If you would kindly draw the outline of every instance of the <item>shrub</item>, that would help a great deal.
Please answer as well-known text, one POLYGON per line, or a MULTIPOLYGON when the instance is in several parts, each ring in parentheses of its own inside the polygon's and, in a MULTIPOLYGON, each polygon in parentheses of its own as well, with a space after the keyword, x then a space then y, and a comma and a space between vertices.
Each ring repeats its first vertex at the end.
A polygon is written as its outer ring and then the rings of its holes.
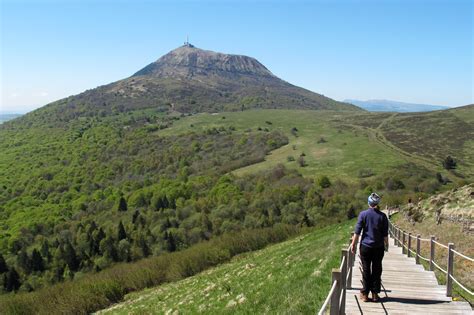
POLYGON ((365 178, 373 176, 375 173, 371 170, 373 169, 367 168, 363 169, 359 169, 358 173, 358 177, 361 178, 365 178))
POLYGON ((288 156, 287 159, 288 163, 289 162, 295 161, 295 160, 294 156, 288 156))
POLYGON ((235 233, 226 234, 208 241, 199 243, 181 251, 144 259, 134 263, 122 263, 95 274, 87 275, 75 281, 64 282, 29 293, 11 294, 0 296, 0 307, 1 313, 12 314, 86 314, 102 309, 113 303, 121 301, 126 293, 161 284, 165 282, 174 281, 193 275, 206 269, 229 260, 233 256, 245 252, 259 249, 269 244, 282 241, 301 232, 297 227, 278 224, 273 227, 254 230, 246 230, 235 233))
POLYGON ((455 169, 457 164, 455 160, 451 156, 447 156, 442 162, 443 167, 448 170, 455 169))
POLYGON ((299 166, 301 167, 305 167, 307 165, 303 155, 301 155, 298 159, 297 161, 299 166))
POLYGON ((406 188, 405 187, 404 183, 400 180, 395 178, 388 178, 385 183, 385 187, 388 191, 392 191, 402 189, 406 188))
POLYGON ((291 128, 291 134, 296 137, 298 136, 297 131, 298 133, 298 129, 296 127, 292 127, 294 128, 291 128))
POLYGON ((327 188, 331 186, 331 183, 328 177, 324 175, 318 178, 318 185, 322 188, 327 188))

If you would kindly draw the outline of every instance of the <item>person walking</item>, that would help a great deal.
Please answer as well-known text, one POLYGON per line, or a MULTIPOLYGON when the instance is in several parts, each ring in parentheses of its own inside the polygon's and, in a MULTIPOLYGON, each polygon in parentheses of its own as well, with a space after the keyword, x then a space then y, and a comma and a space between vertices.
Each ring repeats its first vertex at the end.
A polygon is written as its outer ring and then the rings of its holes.
POLYGON ((380 299, 379 295, 381 287, 382 262, 384 254, 384 250, 388 250, 388 220, 386 215, 379 210, 380 196, 373 192, 368 198, 368 202, 369 208, 361 212, 359 215, 351 245, 351 250, 354 255, 357 251, 356 247, 362 231, 363 231, 360 244, 360 255, 363 271, 363 287, 360 293, 360 299, 364 302, 369 302, 369 293, 372 292, 372 301, 376 302, 380 299))

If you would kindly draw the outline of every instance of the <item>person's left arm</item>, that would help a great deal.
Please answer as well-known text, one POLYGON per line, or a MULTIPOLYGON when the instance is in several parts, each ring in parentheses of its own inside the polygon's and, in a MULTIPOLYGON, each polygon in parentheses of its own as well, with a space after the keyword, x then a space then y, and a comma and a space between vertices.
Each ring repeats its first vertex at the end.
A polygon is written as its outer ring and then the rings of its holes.
POLYGON ((388 251, 389 244, 388 239, 388 219, 385 215, 385 217, 383 229, 384 245, 386 250, 388 251))

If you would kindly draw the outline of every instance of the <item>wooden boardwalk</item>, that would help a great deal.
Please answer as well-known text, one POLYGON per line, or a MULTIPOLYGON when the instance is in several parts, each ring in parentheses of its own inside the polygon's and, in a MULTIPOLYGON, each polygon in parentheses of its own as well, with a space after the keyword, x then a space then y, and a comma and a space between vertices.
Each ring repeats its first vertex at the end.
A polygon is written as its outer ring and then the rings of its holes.
POLYGON ((409 258, 402 254, 402 248, 394 245, 394 241, 391 237, 389 251, 385 253, 383 261, 382 286, 381 298, 380 302, 368 302, 364 303, 359 300, 359 291, 362 286, 362 280, 360 258, 358 254, 353 267, 352 280, 352 288, 347 288, 345 310, 346 314, 421 314, 426 315, 433 314, 437 315, 446 314, 474 314, 470 305, 466 302, 454 302, 451 298, 446 296, 446 287, 438 284, 434 272, 425 270, 422 266, 415 264, 415 258, 409 258))

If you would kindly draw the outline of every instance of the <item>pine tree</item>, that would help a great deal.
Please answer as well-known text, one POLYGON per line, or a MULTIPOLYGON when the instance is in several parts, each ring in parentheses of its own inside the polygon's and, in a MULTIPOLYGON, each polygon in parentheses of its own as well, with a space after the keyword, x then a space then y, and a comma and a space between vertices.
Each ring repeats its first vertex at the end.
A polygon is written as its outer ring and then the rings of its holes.
POLYGON ((117 250, 116 248, 114 239, 109 236, 107 237, 101 241, 100 247, 101 251, 105 257, 114 261, 119 261, 118 256, 117 250))
POLYGON ((307 212, 305 210, 302 222, 303 225, 308 227, 312 226, 311 220, 310 220, 307 212))
POLYGON ((0 274, 8 272, 8 270, 9 270, 5 260, 2 254, 0 254, 0 274))
POLYGON ((169 252, 173 252, 176 251, 176 244, 175 239, 172 233, 170 232, 165 234, 167 234, 166 240, 167 242, 167 249, 169 252))
POLYGON ((19 253, 17 257, 17 263, 20 268, 23 269, 24 272, 28 274, 31 272, 31 264, 30 257, 29 259, 27 252, 26 254, 26 250, 22 249, 19 253))
POLYGON ((209 219, 208 215, 205 213, 203 213, 201 217, 201 223, 203 228, 205 232, 212 232, 213 228, 212 223, 209 219))
POLYGON ((140 214, 138 210, 136 210, 133 215, 132 218, 132 224, 135 224, 139 215, 140 214))
POLYGON ((118 210, 119 211, 120 211, 124 212, 128 210, 127 203, 123 196, 121 196, 119 201, 118 210))
POLYGON ((53 269, 53 273, 51 278, 51 282, 54 283, 60 282, 64 279, 63 277, 64 271, 64 267, 62 266, 55 266, 53 269))
POLYGON ((69 268, 67 264, 66 266, 63 273, 63 278, 68 280, 72 280, 74 277, 74 272, 72 272, 69 268))
POLYGON ((161 224, 160 229, 161 232, 165 231, 171 227, 172 226, 170 221, 168 217, 167 217, 165 221, 161 224))
POLYGON ((106 237, 106 235, 102 228, 102 226, 97 233, 97 234, 94 239, 93 248, 93 249, 91 252, 98 254, 100 254, 101 253, 100 246, 101 241, 106 237))
POLYGON ((141 233, 139 234, 138 234, 135 242, 134 243, 135 246, 138 247, 142 257, 148 257, 150 254, 151 256, 151 251, 148 245, 147 240, 144 234, 145 233, 141 233))
POLYGON ((351 205, 347 212, 347 217, 349 220, 355 218, 357 216, 355 211, 355 207, 352 205, 351 205))
POLYGON ((77 271, 77 270, 79 266, 79 260, 78 260, 76 252, 74 248, 70 242, 67 242, 64 249, 64 260, 68 266, 71 271, 77 271))
POLYGON ((21 285, 20 278, 19 274, 18 273, 14 267, 13 267, 5 274, 4 279, 4 287, 7 292, 16 291, 18 290, 21 285))
POLYGON ((92 234, 97 228, 97 223, 96 225, 95 221, 91 221, 88 231, 88 234, 92 234))
POLYGON ((170 204, 167 197, 165 195, 162 199, 162 208, 164 208, 164 209, 169 207, 170 205, 170 204))
POLYGON ((123 224, 122 221, 120 221, 118 227, 118 237, 117 235, 118 241, 128 238, 127 237, 127 235, 123 224))
POLYGON ((48 241, 44 240, 41 246, 40 253, 44 259, 48 262, 50 262, 52 257, 50 252, 49 245, 48 241))
POLYGON ((43 258, 40 253, 37 249, 34 249, 32 253, 31 262, 32 270, 35 271, 43 271, 44 269, 44 265, 43 258))

